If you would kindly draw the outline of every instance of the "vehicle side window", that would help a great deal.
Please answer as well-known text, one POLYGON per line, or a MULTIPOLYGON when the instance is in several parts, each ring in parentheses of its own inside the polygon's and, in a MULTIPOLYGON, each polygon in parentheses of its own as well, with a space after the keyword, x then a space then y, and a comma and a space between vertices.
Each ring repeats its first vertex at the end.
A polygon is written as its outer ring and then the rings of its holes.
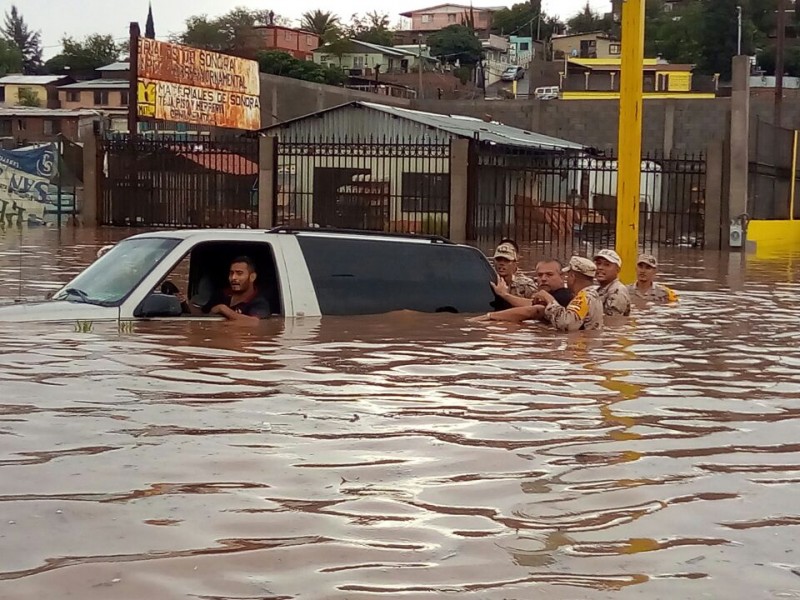
POLYGON ((219 297, 228 288, 228 278, 231 260, 245 255, 255 262, 258 276, 255 284, 259 294, 266 298, 270 305, 272 314, 282 314, 283 310, 281 302, 280 287, 272 247, 269 243, 249 242, 215 242, 203 242, 192 249, 189 270, 189 296, 198 304, 204 304, 219 297))
POLYGON ((228 280, 231 260, 245 255, 255 263, 257 273, 256 288, 258 293, 268 301, 272 314, 283 314, 277 271, 271 245, 267 243, 249 242, 232 242, 214 241, 200 243, 192 247, 191 251, 180 259, 161 282, 156 287, 154 291, 164 293, 185 295, 189 304, 197 309, 204 308, 213 302, 225 302, 228 285, 228 280))
POLYGON ((445 312, 478 313, 492 310, 495 297, 488 282, 496 276, 484 257, 477 249, 453 245, 299 236, 298 240, 307 264, 323 315, 379 314, 404 309, 426 312, 445 312))

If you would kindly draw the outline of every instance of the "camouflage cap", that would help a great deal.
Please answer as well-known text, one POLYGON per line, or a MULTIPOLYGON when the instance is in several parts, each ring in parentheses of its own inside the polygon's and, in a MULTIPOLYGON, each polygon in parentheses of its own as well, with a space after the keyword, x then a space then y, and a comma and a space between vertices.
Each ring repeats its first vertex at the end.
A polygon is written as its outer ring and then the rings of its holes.
POLYGON ((504 258, 511 261, 517 261, 518 257, 516 252, 513 246, 509 243, 501 243, 496 249, 493 258, 504 258))
POLYGON ((613 264, 614 264, 620 267, 622 266, 622 259, 616 251, 609 249, 603 249, 595 254, 594 259, 602 258, 613 264))
POLYGON ((594 263, 587 258, 577 256, 573 256, 566 267, 562 269, 563 274, 572 271, 588 277, 594 277, 596 273, 596 267, 594 263))
POLYGON ((643 254, 638 257, 637 264, 644 264, 649 266, 653 268, 657 268, 658 266, 657 259, 651 254, 643 254))

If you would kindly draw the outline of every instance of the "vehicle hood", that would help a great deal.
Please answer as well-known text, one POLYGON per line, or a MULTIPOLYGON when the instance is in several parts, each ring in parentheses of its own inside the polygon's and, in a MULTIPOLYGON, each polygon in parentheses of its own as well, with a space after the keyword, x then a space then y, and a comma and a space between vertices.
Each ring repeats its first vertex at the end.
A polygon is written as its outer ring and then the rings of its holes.
POLYGON ((0 305, 0 322, 47 322, 87 320, 91 321, 98 320, 116 320, 119 315, 119 307, 104 307, 85 303, 65 301, 42 301, 40 302, 24 302, 4 305, 0 305))

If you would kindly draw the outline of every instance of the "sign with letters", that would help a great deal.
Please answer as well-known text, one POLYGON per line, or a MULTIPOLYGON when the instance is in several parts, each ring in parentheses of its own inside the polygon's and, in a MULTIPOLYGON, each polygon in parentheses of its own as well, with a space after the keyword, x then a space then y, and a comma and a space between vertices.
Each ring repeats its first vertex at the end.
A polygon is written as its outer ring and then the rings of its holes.
POLYGON ((257 62, 196 48, 144 38, 139 38, 138 45, 137 113, 141 117, 237 129, 255 130, 260 128, 260 82, 257 62))
POLYGON ((58 153, 55 144, 44 145, 10 150, 0 150, 0 219, 5 223, 22 223, 44 220, 45 209, 51 201, 50 183, 58 170, 58 153))

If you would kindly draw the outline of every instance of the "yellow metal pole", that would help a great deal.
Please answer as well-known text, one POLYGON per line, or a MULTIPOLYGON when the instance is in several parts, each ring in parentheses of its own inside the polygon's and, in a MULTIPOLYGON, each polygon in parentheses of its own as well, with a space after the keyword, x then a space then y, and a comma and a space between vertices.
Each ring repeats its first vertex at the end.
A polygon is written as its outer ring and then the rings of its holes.
POLYGON ((638 252, 642 130, 644 39, 645 0, 625 0, 622 11, 622 53, 620 83, 618 173, 617 198, 616 249, 623 262, 620 278, 625 283, 632 283, 635 279, 635 264, 638 252))
POLYGON ((789 216, 789 220, 794 220, 795 193, 796 189, 797 163, 798 141, 798 131, 795 129, 793 137, 793 149, 791 173, 790 188, 789 216))
POLYGON ((516 100, 517 97, 517 81, 518 80, 514 79, 512 85, 512 89, 513 95, 516 100))

